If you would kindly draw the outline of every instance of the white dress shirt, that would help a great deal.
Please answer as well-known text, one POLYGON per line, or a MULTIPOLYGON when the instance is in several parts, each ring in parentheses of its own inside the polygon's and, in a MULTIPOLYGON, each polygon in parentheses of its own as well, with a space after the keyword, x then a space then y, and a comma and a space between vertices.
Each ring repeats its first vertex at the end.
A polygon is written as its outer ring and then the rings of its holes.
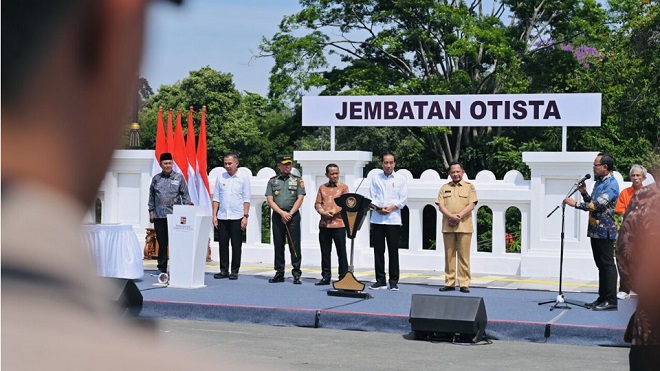
POLYGON ((226 171, 217 177, 213 194, 213 202, 219 202, 217 215, 217 219, 224 220, 231 220, 242 219, 244 214, 244 203, 249 203, 251 192, 249 176, 238 169, 235 175, 230 176, 226 171))
POLYGON ((386 215, 382 215, 376 211, 372 211, 371 218, 371 223, 377 224, 398 225, 402 225, 401 210, 406 206, 408 193, 407 184, 407 178, 394 172, 387 177, 383 172, 378 174, 371 179, 370 196, 373 204, 379 207, 384 207, 390 205, 394 205, 398 208, 386 215))

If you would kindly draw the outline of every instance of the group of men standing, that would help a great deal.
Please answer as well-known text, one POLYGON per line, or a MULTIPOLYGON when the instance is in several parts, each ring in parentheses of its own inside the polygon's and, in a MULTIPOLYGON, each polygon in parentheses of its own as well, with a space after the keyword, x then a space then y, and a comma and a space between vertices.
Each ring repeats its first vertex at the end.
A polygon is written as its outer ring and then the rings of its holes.
MULTIPOLYGON (((372 178, 369 194, 373 208, 370 221, 373 234, 375 281, 369 289, 387 289, 397 292, 400 272, 398 252, 402 225, 401 210, 406 206, 408 194, 407 179, 404 175, 395 172, 396 161, 393 153, 387 151, 381 155, 382 172, 372 178), (389 281, 385 269, 385 250, 388 254, 389 270, 389 281)), ((464 171, 461 163, 452 163, 450 170, 453 179, 447 192, 444 185, 435 201, 443 214, 443 230, 446 252, 446 284, 440 291, 447 291, 456 284, 456 256, 458 256, 458 280, 461 286, 461 292, 469 292, 470 275, 469 260, 470 241, 473 230, 471 213, 477 202, 476 192, 473 185, 463 179, 464 171)), ((270 179, 266 188, 266 199, 272 210, 272 222, 275 253, 275 276, 268 281, 272 283, 284 282, 284 245, 288 241, 291 256, 293 283, 300 284, 300 274, 301 250, 298 244, 300 240, 300 209, 305 195, 304 182, 298 177, 291 174, 291 156, 281 156, 276 160, 280 174, 270 179)), ((338 165, 331 163, 326 166, 325 172, 328 182, 319 186, 314 207, 320 216, 319 227, 319 243, 321 251, 321 280, 314 285, 330 285, 332 277, 331 262, 332 243, 334 242, 338 260, 338 273, 340 281, 349 270, 346 249, 346 229, 335 199, 349 192, 348 186, 340 182, 340 170, 338 165)))
MULTIPOLYGON (((583 181, 576 185, 582 200, 566 197, 563 204, 589 212, 588 236, 590 240, 594 260, 599 272, 598 299, 584 305, 596 311, 618 310, 617 300, 629 298, 631 288, 645 290, 637 278, 635 263, 650 240, 639 243, 632 232, 649 212, 658 212, 650 204, 658 201, 657 193, 640 191, 646 178, 646 168, 635 164, 630 171, 632 186, 621 192, 613 173, 614 159, 608 153, 599 153, 593 162, 594 186, 590 194, 583 181), (622 233, 619 237, 615 214, 624 215, 622 233), (617 293, 617 267, 621 276, 621 292, 617 293), (618 236, 617 254, 618 266, 614 259, 614 242, 618 236), (652 196, 633 199, 635 193, 652 196)), ((396 161, 393 153, 387 152, 380 157, 383 171, 372 178, 369 193, 371 201, 371 229, 373 236, 375 281, 369 288, 399 290, 399 250, 402 222, 401 210, 407 205, 408 189, 406 176, 395 171, 396 161), (389 281, 385 269, 385 250, 388 251, 389 281)), ((445 252, 445 283, 438 291, 455 291, 458 284, 462 293, 470 293, 470 246, 473 230, 472 213, 478 201, 475 186, 464 179, 465 172, 461 163, 453 162, 448 170, 451 181, 441 187, 435 201, 443 216, 442 229, 445 252)), ((217 279, 237 280, 241 259, 242 230, 247 226, 251 196, 249 176, 238 171, 239 159, 235 153, 224 156, 225 172, 217 178, 213 195, 213 223, 218 233, 220 252, 220 272, 213 276, 217 279), (229 265, 229 241, 232 245, 232 259, 229 265)), ((292 174, 292 157, 277 156, 279 174, 269 179, 265 193, 267 202, 272 211, 271 218, 273 238, 275 275, 268 282, 280 283, 285 281, 285 244, 290 248, 293 284, 301 284, 301 268, 302 250, 300 244, 300 209, 306 194, 304 181, 297 175, 292 174)), ((346 249, 346 227, 335 199, 349 192, 348 186, 340 182, 340 168, 331 162, 325 169, 328 182, 319 186, 314 207, 319 215, 319 244, 321 252, 321 278, 315 285, 330 285, 332 278, 331 261, 332 243, 334 242, 339 263, 338 274, 341 280, 349 271, 346 249)), ((158 268, 163 273, 167 266, 167 214, 172 213, 172 205, 191 203, 182 175, 172 172, 172 156, 166 152, 160 159, 163 172, 154 176, 150 189, 149 211, 159 239, 158 268)), ((650 322, 644 305, 632 316, 626 337, 632 344, 630 359, 631 365, 645 365, 659 342, 650 322)))
MULTIPOLYGON (((599 271, 599 298, 586 305, 596 311, 617 310, 617 299, 629 297, 630 290, 623 273, 620 292, 616 291, 617 269, 613 256, 614 240, 618 237, 614 213, 623 214, 634 192, 642 187, 642 183, 646 178, 646 169, 636 164, 630 171, 633 186, 620 193, 618 184, 612 174, 614 160, 608 153, 599 153, 593 164, 595 183, 592 193, 588 193, 584 182, 577 185, 583 202, 570 198, 564 200, 564 204, 590 212, 588 229, 594 260, 599 271)), ((375 281, 369 288, 399 290, 399 251, 402 221, 401 210, 406 206, 408 195, 407 177, 395 171, 396 161, 393 153, 387 151, 381 155, 382 172, 372 178, 369 193, 373 209, 370 220, 373 236, 375 281), (385 269, 385 253, 387 249, 389 281, 385 269)), ((445 252, 445 283, 438 291, 455 291, 458 283, 461 293, 468 293, 471 280, 470 265, 470 247, 474 226, 472 215, 478 200, 475 186, 464 179, 465 172, 461 163, 453 161, 448 170, 451 181, 442 186, 435 201, 443 217, 442 229, 445 252)), ((246 227, 249 216, 251 188, 249 175, 238 171, 239 158, 234 152, 224 156, 224 171, 216 180, 213 195, 213 223, 219 243, 220 271, 213 276, 217 279, 237 279, 241 264, 242 232, 246 227), (229 242, 232 246, 230 264, 229 242)), ((276 160, 279 174, 269 179, 265 192, 266 200, 272 211, 271 218, 273 238, 275 275, 268 282, 277 283, 285 282, 285 245, 289 246, 294 284, 301 284, 301 207, 306 194, 304 181, 292 172, 292 156, 278 156, 276 160)), ((338 277, 343 278, 349 270, 346 249, 346 229, 335 199, 349 192, 348 186, 340 182, 340 170, 338 165, 330 162, 325 169, 328 182, 319 186, 314 207, 320 216, 318 237, 321 254, 321 279, 315 285, 329 285, 332 278, 331 259, 333 241, 338 259, 338 277)), ((159 242, 158 271, 165 272, 167 268, 167 214, 171 214, 173 205, 191 203, 185 181, 179 173, 173 172, 172 154, 164 153, 160 159, 162 172, 153 177, 150 188, 149 205, 150 220, 154 223, 159 242)))
MULTIPOLYGON (((372 200, 371 226, 374 246, 375 281, 369 289, 388 289, 397 292, 400 272, 398 252, 402 225, 401 210, 406 206, 408 194, 407 178, 395 171, 396 161, 393 153, 387 151, 381 155, 382 172, 372 178, 368 197, 372 200), (385 253, 387 249, 389 265, 389 281, 385 269, 385 253)), ((469 293, 470 275, 470 242, 473 231, 472 212, 477 202, 476 190, 472 184, 464 180, 464 169, 460 163, 454 161, 449 168, 451 180, 440 189, 436 202, 443 217, 443 231, 445 250, 445 284, 439 291, 454 290, 458 280, 461 292, 469 293)), ((225 172, 218 176, 214 187, 212 220, 219 243, 220 271, 213 276, 217 279, 237 280, 241 264, 242 232, 246 227, 249 216, 251 188, 249 176, 238 170, 239 158, 234 152, 224 156, 225 172), (232 247, 230 260, 229 243, 232 247)), ((265 192, 266 200, 272 211, 271 220, 273 237, 275 274, 268 282, 280 283, 285 281, 285 245, 289 246, 294 284, 301 284, 301 270, 302 250, 300 244, 300 209, 306 194, 304 181, 292 172, 292 156, 278 156, 276 160, 279 174, 269 179, 265 192)), ((349 192, 348 186, 340 181, 340 170, 338 165, 331 163, 326 166, 328 182, 319 186, 314 207, 319 214, 319 244, 321 252, 321 279, 316 285, 330 285, 332 280, 331 255, 334 242, 338 260, 338 278, 342 279, 349 270, 346 248, 346 229, 335 199, 349 192)), ((161 172, 153 177, 149 194, 150 221, 154 223, 159 244, 158 259, 158 270, 166 273, 168 252, 167 214, 171 214, 174 204, 191 204, 185 182, 181 174, 174 172, 171 153, 164 153, 160 159, 161 172)))

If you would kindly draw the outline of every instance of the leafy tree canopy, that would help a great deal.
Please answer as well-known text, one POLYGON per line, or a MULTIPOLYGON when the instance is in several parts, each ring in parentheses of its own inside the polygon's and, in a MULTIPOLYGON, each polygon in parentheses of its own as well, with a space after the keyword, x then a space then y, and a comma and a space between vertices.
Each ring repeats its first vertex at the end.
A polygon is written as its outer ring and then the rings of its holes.
MULTIPOLYGON (((525 68, 544 47, 555 50, 554 45, 576 39, 601 37, 605 30, 605 13, 594 0, 495 1, 490 9, 481 0, 465 1, 410 0, 302 0, 303 11, 284 18, 280 25, 280 31, 261 45, 262 56, 272 56, 276 62, 271 75, 269 96, 274 99, 299 103, 301 95, 317 88, 322 95, 477 94, 548 92, 548 84, 534 84, 535 73, 525 68), (547 40, 557 40, 548 45, 543 44, 547 40)), ((463 159, 464 147, 476 147, 482 153, 486 142, 503 133, 501 128, 403 128, 392 129, 436 158, 443 169, 453 160, 463 159)), ((337 131, 356 132, 344 127, 337 131)), ((482 164, 473 163, 475 169, 482 164)))
MULTIPOLYGON (((608 150, 621 159, 621 167, 638 160, 651 150, 658 137, 658 9, 651 1, 611 0, 607 9, 594 0, 497 0, 493 2, 453 0, 301 0, 303 10, 282 20, 279 32, 262 43, 260 57, 273 57, 275 64, 271 72, 269 98, 299 105, 303 94, 337 95, 460 94, 603 92, 603 128, 570 129, 568 150, 608 150)), ((361 149, 373 151, 375 155, 385 146, 400 153, 400 164, 417 173, 432 165, 444 170, 450 161, 461 160, 470 174, 488 167, 501 177, 511 167, 527 172, 519 154, 524 150, 558 151, 561 147, 561 128, 463 128, 427 127, 420 128, 337 128, 337 149, 361 149)), ((327 128, 318 128, 302 134, 296 143, 308 149, 328 149, 327 128)))
POLYGON ((271 166, 276 152, 287 145, 290 138, 282 141, 284 146, 274 145, 269 133, 276 132, 279 127, 286 126, 291 118, 291 114, 288 109, 270 104, 268 100, 256 94, 247 92, 244 96, 235 88, 231 74, 216 71, 207 66, 195 71, 191 71, 188 77, 170 86, 162 85, 157 93, 149 98, 140 112, 139 117, 142 124, 143 148, 155 148, 156 121, 158 109, 161 105, 165 111, 164 120, 166 125, 166 110, 172 108, 176 117, 176 109, 182 109, 184 132, 187 132, 187 120, 188 107, 192 106, 197 113, 195 117, 195 126, 198 131, 200 119, 199 113, 204 105, 208 108, 206 118, 207 130, 208 163, 209 169, 223 165, 223 155, 230 152, 238 153, 241 161, 241 165, 253 169, 259 169, 265 166, 271 166))

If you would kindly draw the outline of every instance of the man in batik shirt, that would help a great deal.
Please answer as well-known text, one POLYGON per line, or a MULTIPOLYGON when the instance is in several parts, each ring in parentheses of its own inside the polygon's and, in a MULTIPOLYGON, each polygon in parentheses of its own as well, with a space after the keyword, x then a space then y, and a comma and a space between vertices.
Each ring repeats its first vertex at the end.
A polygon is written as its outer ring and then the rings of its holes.
POLYGON ((347 185, 339 182, 339 175, 340 173, 338 165, 332 163, 327 165, 325 174, 329 181, 319 187, 315 205, 315 209, 321 216, 319 224, 319 241, 321 252, 321 257, 322 279, 315 285, 329 285, 332 277, 331 266, 331 260, 332 242, 334 241, 336 247, 339 265, 339 280, 348 272, 348 266, 346 250, 346 229, 340 213, 341 208, 335 202, 335 198, 339 197, 349 191, 347 185))
POLYGON ((167 272, 168 254, 168 230, 167 215, 173 214, 173 205, 179 205, 192 204, 189 194, 187 184, 182 174, 173 171, 173 159, 171 153, 163 153, 160 157, 159 162, 162 172, 155 175, 152 179, 149 190, 149 195, 148 206, 150 222, 154 223, 154 228, 156 232, 159 245, 157 269, 162 273, 167 272))
POLYGON ((578 202, 571 198, 565 198, 564 203, 577 209, 589 212, 589 220, 587 234, 590 238, 593 256, 599 272, 599 296, 595 301, 586 305, 596 311, 617 310, 617 293, 616 288, 618 276, 613 254, 614 250, 614 241, 617 237, 617 228, 614 217, 619 193, 619 186, 612 174, 614 160, 610 154, 600 152, 595 159, 593 166, 594 177, 596 181, 591 196, 586 190, 586 186, 583 182, 577 186, 584 202, 578 202))

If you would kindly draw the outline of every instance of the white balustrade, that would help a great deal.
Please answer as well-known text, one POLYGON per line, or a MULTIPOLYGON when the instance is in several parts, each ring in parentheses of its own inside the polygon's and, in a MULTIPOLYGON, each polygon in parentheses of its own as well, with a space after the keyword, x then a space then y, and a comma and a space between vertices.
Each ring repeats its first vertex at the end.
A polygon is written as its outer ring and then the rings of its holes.
MULTIPOLYGON (((481 171, 470 181, 476 186, 479 201, 473 216, 476 232, 477 209, 487 206, 492 212, 492 252, 477 252, 477 234, 473 233, 471 257, 473 274, 485 274, 556 278, 559 274, 561 208, 551 216, 547 216, 563 199, 573 184, 586 173, 590 173, 595 152, 525 152, 522 157, 531 170, 531 179, 526 181, 519 171, 511 170, 500 181, 488 170, 481 171), (511 207, 518 208, 521 216, 520 253, 507 253, 505 247, 505 213, 511 207)), ((396 170, 408 177, 409 196, 408 201, 409 248, 400 250, 400 265, 402 270, 435 270, 441 275, 444 269, 444 253, 441 229, 442 217, 434 202, 441 186, 450 180, 441 178, 436 170, 426 170, 416 179, 406 168, 396 170), (436 212, 435 250, 423 250, 423 212, 429 204, 436 212)), ((138 237, 143 241, 146 227, 150 227, 147 209, 148 193, 154 152, 147 150, 118 150, 99 192, 99 197, 102 203, 102 223, 131 223, 138 237)), ((318 243, 318 215, 314 209, 314 203, 319 185, 327 181, 324 174, 326 164, 335 163, 340 167, 341 181, 347 183, 351 192, 357 192, 367 197, 371 178, 381 170, 373 169, 363 180, 363 167, 372 160, 372 153, 361 151, 294 151, 294 159, 300 166, 307 194, 302 207, 301 238, 303 265, 320 266, 320 251, 318 243)), ((590 242, 586 235, 587 213, 567 207, 565 211, 564 268, 564 279, 597 279, 598 274, 591 254, 590 242)), ((246 241, 243 245, 243 262, 273 262, 273 249, 271 243, 262 243, 262 206, 265 202, 266 182, 277 173, 273 168, 262 168, 255 174, 247 168, 239 168, 250 175, 252 194, 246 241)), ((361 268, 373 268, 373 253, 369 243, 369 224, 366 220, 355 241, 355 266, 361 268)), ((208 174, 212 192, 216 177, 225 169, 216 167, 208 174)), ((618 172, 614 172, 621 189, 630 186, 618 172)), ((211 242, 212 257, 217 261, 217 242, 211 242)), ((646 183, 653 183, 653 177, 649 174, 646 183)), ((590 179, 587 183, 589 189, 594 184, 590 179)))

